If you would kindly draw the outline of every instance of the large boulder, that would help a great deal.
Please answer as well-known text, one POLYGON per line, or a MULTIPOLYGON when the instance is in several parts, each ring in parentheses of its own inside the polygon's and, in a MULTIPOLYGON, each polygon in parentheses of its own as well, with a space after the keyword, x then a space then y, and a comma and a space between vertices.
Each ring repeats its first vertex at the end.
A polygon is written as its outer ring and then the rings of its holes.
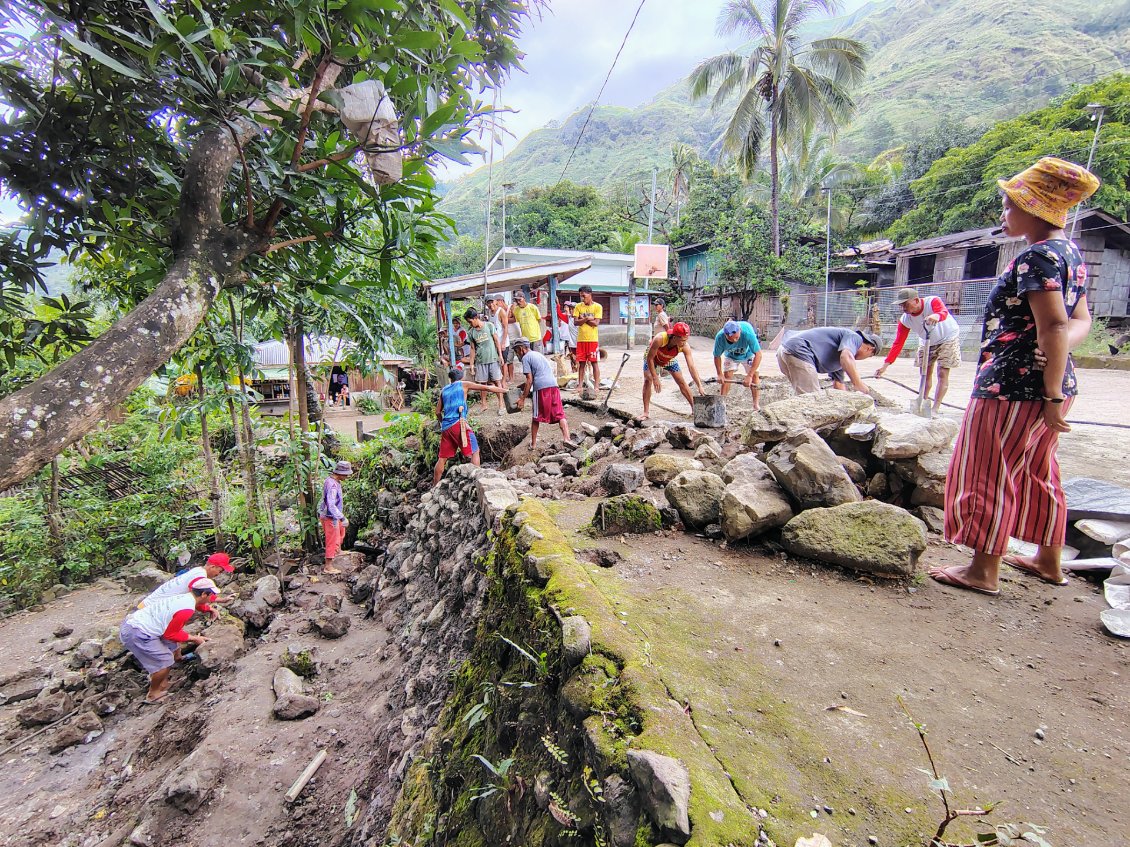
POLYGON ((727 486, 721 504, 721 530, 728 540, 734 541, 757 535, 769 529, 783 525, 793 516, 791 505, 779 485, 773 479, 764 479, 759 481, 734 483, 727 486))
POLYGON ((625 494, 605 499, 598 505, 592 521, 592 527, 598 535, 616 535, 626 533, 645 533, 657 531, 662 528, 662 521, 659 511, 654 504, 640 496, 632 494, 625 494))
POLYGON ((883 415, 878 419, 872 451, 878 458, 889 460, 913 458, 925 454, 940 451, 949 446, 958 431, 958 421, 946 418, 924 418, 914 414, 897 413, 883 415))
POLYGON ((147 594, 171 579, 173 575, 159 568, 154 562, 143 562, 140 568, 124 576, 123 581, 129 590, 135 592, 147 594))
POLYGON ((182 761, 173 770, 158 789, 158 795, 164 797, 165 802, 182 811, 191 814, 199 810, 218 785, 224 770, 224 755, 222 751, 205 742, 200 744, 182 761))
POLYGON ((777 444, 766 457, 766 463, 779 484, 790 494, 801 509, 837 505, 858 501, 862 497, 840 462, 839 458, 815 431, 807 429, 798 432, 777 444))
POLYGON ((641 458, 651 453, 666 440, 667 431, 665 427, 655 426, 631 432, 625 437, 621 449, 628 454, 637 458, 641 458))
POLYGON ((738 483, 748 483, 774 479, 769 467, 753 453, 743 453, 730 460, 722 469, 722 477, 727 484, 738 483))
POLYGON ((276 698, 272 711, 279 720, 293 720, 305 718, 316 713, 320 705, 318 699, 305 693, 302 678, 286 667, 281 667, 276 670, 273 680, 273 687, 276 698))
POLYGON ((874 402, 871 397, 860 393, 836 390, 828 390, 801 395, 766 405, 758 412, 753 412, 744 427, 742 437, 746 445, 755 446, 765 442, 781 441, 791 433, 801 429, 810 429, 820 432, 826 432, 846 425, 874 409, 874 402))
POLYGON ((690 838, 689 806, 691 786, 689 770, 681 761, 649 751, 628 749, 627 756, 630 774, 638 790, 643 807, 664 836, 679 844, 685 844, 690 838))
POLYGON ((703 464, 689 456, 666 453, 657 453, 647 457, 644 463, 644 471, 648 481, 656 485, 664 486, 681 473, 688 470, 703 470, 703 464))
POLYGON ((680 423, 668 428, 666 436, 668 441, 675 449, 684 449, 695 450, 704 442, 716 441, 712 436, 690 424, 680 423))
POLYGON ((725 484, 720 476, 705 471, 689 470, 679 474, 666 486, 665 493, 668 500, 678 511, 684 524, 690 529, 702 529, 709 525, 718 523, 720 515, 720 505, 725 492, 725 484))
POLYGON ((636 490, 643 481, 645 474, 644 469, 636 465, 617 463, 612 463, 605 468, 601 476, 601 485, 610 495, 617 495, 628 494, 636 490))
POLYGON ((260 578, 255 584, 250 597, 235 604, 231 610, 233 614, 255 629, 264 629, 268 624, 273 614, 272 610, 282 604, 283 599, 280 580, 275 575, 268 575, 260 578))
POLYGON ((245 652, 244 630, 235 622, 225 619, 212 624, 206 631, 208 641, 197 648, 196 653, 200 659, 192 667, 192 673, 197 676, 206 677, 231 664, 245 652))
POLYGON ((913 573, 919 557, 926 547, 926 528, 922 521, 897 506, 871 500, 825 508, 814 508, 801 513, 787 523, 781 533, 782 544, 790 553, 842 566, 852 570, 888 576, 907 576, 913 573))

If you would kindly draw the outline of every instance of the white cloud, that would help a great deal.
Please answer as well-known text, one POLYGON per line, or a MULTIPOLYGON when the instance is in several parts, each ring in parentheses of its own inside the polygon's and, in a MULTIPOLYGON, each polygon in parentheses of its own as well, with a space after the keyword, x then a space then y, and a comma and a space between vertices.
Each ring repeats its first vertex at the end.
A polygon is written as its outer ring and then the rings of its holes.
MULTIPOLYGON (((638 4, 635 0, 559 0, 539 19, 530 21, 518 44, 526 54, 523 72, 515 72, 500 94, 500 104, 515 110, 501 121, 508 132, 501 147, 495 150, 496 163, 526 135, 552 120, 560 120, 595 99, 638 4)), ((698 61, 733 45, 722 42, 714 33, 717 14, 724 0, 646 0, 600 102, 606 105, 636 106, 685 76, 698 61)), ((442 178, 455 178, 467 169, 451 167, 442 178)))

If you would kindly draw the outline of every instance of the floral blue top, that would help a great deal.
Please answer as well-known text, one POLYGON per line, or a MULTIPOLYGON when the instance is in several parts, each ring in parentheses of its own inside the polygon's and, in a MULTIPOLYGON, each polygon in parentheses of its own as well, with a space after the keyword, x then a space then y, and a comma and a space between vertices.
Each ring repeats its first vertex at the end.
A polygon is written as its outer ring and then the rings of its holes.
MULTIPOLYGON (((986 308, 979 365, 972 394, 973 398, 997 398, 1011 400, 1041 400, 1045 393, 1042 371, 1034 369, 1034 354, 1037 347, 1036 323, 1026 295, 1032 291, 1062 291, 1068 317, 1072 315, 1079 298, 1086 292, 1087 270, 1076 244, 1064 239, 1052 239, 1031 245, 1017 256, 998 280, 990 294, 986 308)), ((1074 396, 1078 391, 1072 359, 1069 355, 1063 385, 1063 395, 1074 396)))

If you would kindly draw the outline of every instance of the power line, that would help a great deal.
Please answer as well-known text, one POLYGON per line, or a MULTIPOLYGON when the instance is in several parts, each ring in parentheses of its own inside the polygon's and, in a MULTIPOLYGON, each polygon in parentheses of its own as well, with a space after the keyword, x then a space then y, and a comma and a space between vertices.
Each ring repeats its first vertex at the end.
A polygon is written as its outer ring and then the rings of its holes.
POLYGON ((635 25, 641 10, 646 0, 641 0, 628 27, 595 99, 592 104, 579 133, 574 143, 555 188, 563 181, 565 175, 587 127, 594 111, 616 66, 628 38, 635 25))

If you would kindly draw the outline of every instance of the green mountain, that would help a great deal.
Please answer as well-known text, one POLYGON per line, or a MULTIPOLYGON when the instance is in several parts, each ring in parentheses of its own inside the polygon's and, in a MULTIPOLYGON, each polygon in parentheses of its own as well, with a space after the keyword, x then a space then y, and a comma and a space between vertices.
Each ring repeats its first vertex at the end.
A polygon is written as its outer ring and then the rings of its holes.
MULTIPOLYGON (((864 160, 905 140, 912 130, 928 128, 944 116, 984 125, 1038 107, 1074 86, 1089 82, 1130 65, 1130 0, 877 0, 839 19, 813 24, 813 38, 838 32, 861 40, 871 48, 868 76, 857 93, 858 115, 840 134, 840 153, 864 160)), ((710 112, 707 100, 691 104, 685 84, 677 84, 637 108, 601 106, 596 109, 566 173, 566 179, 608 190, 621 183, 640 188, 649 184, 651 167, 670 168, 672 144, 681 141, 712 157, 724 116, 710 112)), ((551 124, 526 136, 501 163, 495 162, 495 197, 502 182, 511 182, 518 190, 537 185, 550 185, 558 181, 588 111, 586 106, 559 124, 551 124)), ((488 175, 485 166, 450 184, 442 205, 465 233, 481 233, 484 223, 488 175)), ((696 62, 688 57, 688 73, 696 62)))
MULTIPOLYGON (((554 184, 563 176, 573 182, 608 189, 617 184, 650 186, 651 168, 670 169, 672 145, 677 142, 687 143, 705 156, 721 131, 723 117, 710 112, 708 102, 691 103, 685 82, 661 92, 641 107, 597 106, 578 145, 577 139, 590 107, 585 106, 559 124, 554 122, 525 136, 504 160, 494 164, 493 189, 497 203, 503 183, 513 183, 516 190, 554 184), (565 166, 576 143, 576 149, 566 171, 565 166)), ((448 185, 441 209, 455 218, 462 233, 480 233, 484 227, 488 179, 487 167, 482 167, 448 185)))

